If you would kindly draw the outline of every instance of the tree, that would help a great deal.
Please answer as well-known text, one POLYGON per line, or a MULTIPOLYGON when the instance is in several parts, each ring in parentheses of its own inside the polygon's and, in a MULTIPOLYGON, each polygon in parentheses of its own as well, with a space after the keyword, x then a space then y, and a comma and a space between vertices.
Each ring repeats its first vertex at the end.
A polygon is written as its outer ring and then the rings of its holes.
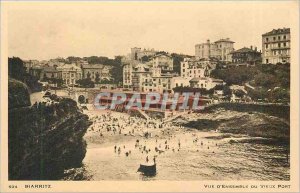
POLYGON ((24 77, 26 73, 26 72, 23 61, 20 58, 16 57, 12 57, 14 58, 8 58, 8 73, 10 77, 21 81, 24 82, 24 77))
POLYGON ((47 81, 48 79, 46 75, 46 73, 44 73, 43 76, 43 81, 47 81))
POLYGON ((95 78, 95 82, 98 83, 99 83, 100 79, 100 76, 98 71, 95 76, 97 76, 95 78))
POLYGON ((237 97, 242 98, 244 97, 246 93, 242 90, 238 89, 240 90, 235 90, 234 93, 237 97))
POLYGON ((23 62, 20 58, 16 57, 12 57, 14 58, 8 58, 8 73, 10 78, 16 79, 24 83, 29 87, 31 91, 35 92, 36 91, 41 91, 42 89, 42 84, 38 82, 39 78, 31 75, 32 74, 27 73, 23 62))
POLYGON ((141 58, 142 62, 148 62, 149 61, 149 57, 145 55, 146 56, 144 56, 141 58))
POLYGON ((85 97, 82 95, 81 94, 78 98, 78 102, 81 104, 85 103, 85 97))
POLYGON ((88 71, 87 75, 87 79, 92 79, 90 78, 91 76, 91 75, 89 71, 88 71))
POLYGON ((110 71, 111 76, 113 77, 113 82, 116 84, 121 84, 123 80, 123 70, 121 60, 121 56, 116 56, 114 62, 115 63, 111 66, 113 66, 110 71))
POLYGON ((81 86, 81 87, 88 88, 94 88, 95 87, 94 83, 91 79, 87 78, 85 79, 78 80, 75 82, 81 86))
POLYGON ((173 71, 179 74, 180 74, 181 70, 181 63, 184 59, 185 58, 189 58, 192 56, 181 54, 172 53, 171 55, 173 59, 173 71))
POLYGON ((215 87, 210 90, 214 90, 212 91, 217 90, 222 90, 223 91, 223 95, 226 96, 230 96, 232 94, 231 90, 228 85, 223 85, 219 84, 221 85, 216 85, 215 87))

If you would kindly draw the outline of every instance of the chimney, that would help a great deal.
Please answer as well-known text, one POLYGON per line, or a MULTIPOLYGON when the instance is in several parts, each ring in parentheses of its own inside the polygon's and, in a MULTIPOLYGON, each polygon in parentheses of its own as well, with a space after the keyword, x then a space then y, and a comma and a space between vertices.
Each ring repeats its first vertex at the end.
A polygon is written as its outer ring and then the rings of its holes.
POLYGON ((210 42, 209 38, 207 41, 208 45, 210 42))
POLYGON ((253 46, 250 46, 250 49, 253 50, 253 46))

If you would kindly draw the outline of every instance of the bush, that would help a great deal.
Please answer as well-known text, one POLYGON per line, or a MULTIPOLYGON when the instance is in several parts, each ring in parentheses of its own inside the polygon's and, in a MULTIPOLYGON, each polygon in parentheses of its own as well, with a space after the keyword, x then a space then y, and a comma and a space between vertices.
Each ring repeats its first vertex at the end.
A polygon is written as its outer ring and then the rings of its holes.
POLYGON ((81 87, 88 88, 94 88, 95 86, 94 82, 89 78, 84 79, 78 80, 75 82, 81 86, 81 87))

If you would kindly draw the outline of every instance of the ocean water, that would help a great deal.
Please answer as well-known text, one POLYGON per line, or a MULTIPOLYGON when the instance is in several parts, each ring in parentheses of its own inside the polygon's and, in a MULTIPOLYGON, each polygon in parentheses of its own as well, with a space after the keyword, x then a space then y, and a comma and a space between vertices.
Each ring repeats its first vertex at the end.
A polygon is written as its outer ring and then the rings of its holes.
POLYGON ((184 129, 174 132, 173 137, 166 137, 162 136, 157 138, 157 143, 155 137, 149 139, 139 138, 141 147, 145 146, 151 151, 147 153, 135 147, 137 137, 129 137, 120 143, 115 140, 111 143, 107 140, 105 144, 96 145, 88 144, 86 157, 83 162, 87 170, 88 174, 92 176, 92 180, 289 180, 289 163, 287 160, 287 147, 278 145, 272 145, 249 143, 229 143, 229 140, 235 137, 224 139, 208 139, 205 137, 221 135, 219 133, 209 132, 202 132, 195 130, 189 130, 184 129), (145 164, 147 155, 149 160, 148 164, 152 164, 154 155, 156 155, 157 173, 155 177, 147 177, 137 172, 139 164, 145 164), (166 152, 160 154, 154 151, 155 147, 160 147, 166 152), (120 154, 114 152, 115 145, 122 148, 120 154), (165 140, 169 146, 169 150, 165 150, 165 140), (124 154, 130 150, 132 152, 128 157, 124 154), (192 141, 198 137, 197 143, 192 141), (178 144, 180 140, 180 149, 178 144))

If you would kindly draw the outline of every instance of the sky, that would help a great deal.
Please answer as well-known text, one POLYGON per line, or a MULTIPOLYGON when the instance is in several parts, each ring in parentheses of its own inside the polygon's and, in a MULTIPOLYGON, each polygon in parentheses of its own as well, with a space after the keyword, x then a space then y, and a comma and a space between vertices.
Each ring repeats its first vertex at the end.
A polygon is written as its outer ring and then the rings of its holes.
POLYGON ((8 52, 10 57, 15 56, 25 59, 47 60, 51 58, 74 56, 105 56, 110 57, 129 54, 132 47, 153 48, 157 50, 194 55, 195 44, 206 42, 206 40, 215 41, 222 38, 229 38, 235 42, 234 49, 245 47, 256 46, 261 50, 261 35, 276 28, 291 27, 291 18, 293 14, 290 9, 298 4, 294 2, 267 1, 263 2, 256 1, 248 2, 216 2, 193 1, 187 2, 163 2, 159 1, 151 2, 138 2, 134 1, 126 2, 95 2, 18 2, 10 3, 7 10, 8 52))

